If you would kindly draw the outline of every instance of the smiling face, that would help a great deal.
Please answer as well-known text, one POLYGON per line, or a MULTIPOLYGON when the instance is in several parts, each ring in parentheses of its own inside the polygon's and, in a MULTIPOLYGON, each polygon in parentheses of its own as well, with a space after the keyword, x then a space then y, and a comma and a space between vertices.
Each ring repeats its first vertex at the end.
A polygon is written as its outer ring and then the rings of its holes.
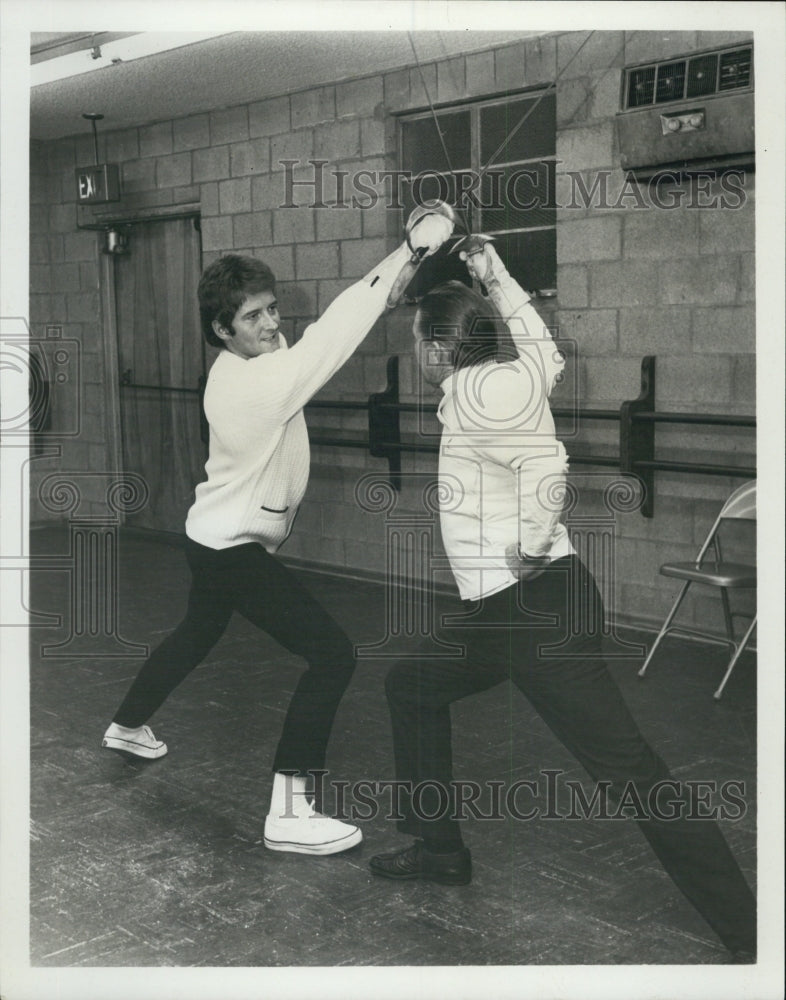
POLYGON ((213 324, 213 330, 224 343, 227 350, 246 360, 265 354, 274 352, 280 348, 279 335, 280 318, 275 294, 272 290, 251 295, 240 305, 231 322, 232 332, 221 325, 217 319, 213 324))

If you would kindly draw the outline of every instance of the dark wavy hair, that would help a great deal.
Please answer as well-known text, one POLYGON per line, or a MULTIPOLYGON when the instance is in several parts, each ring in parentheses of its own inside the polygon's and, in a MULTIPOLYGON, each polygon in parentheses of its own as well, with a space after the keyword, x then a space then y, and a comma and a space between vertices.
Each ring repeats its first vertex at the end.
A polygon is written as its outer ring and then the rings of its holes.
POLYGON ((207 342, 212 346, 222 348, 226 346, 223 340, 217 336, 213 329, 213 322, 217 320, 224 327, 232 333, 232 321, 237 311, 248 297, 265 292, 275 292, 275 276, 267 265, 255 258, 228 253, 206 268, 201 277, 197 290, 202 331, 207 342))
POLYGON ((451 342, 455 352, 452 364, 456 370, 473 365, 481 364, 491 360, 500 361, 511 355, 512 341, 507 327, 493 304, 473 289, 459 281, 453 280, 437 286, 428 292, 418 304, 418 324, 420 334, 425 340, 451 342))

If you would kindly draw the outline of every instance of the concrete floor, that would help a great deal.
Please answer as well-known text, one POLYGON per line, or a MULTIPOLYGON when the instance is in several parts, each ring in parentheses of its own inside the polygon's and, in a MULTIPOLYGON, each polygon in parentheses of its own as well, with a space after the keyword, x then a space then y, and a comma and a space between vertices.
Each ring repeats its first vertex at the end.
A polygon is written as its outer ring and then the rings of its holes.
MULTIPOLYGON (((152 721, 171 753, 157 763, 132 762, 99 748, 102 732, 142 661, 136 657, 41 655, 69 635, 69 577, 59 569, 32 573, 31 608, 63 615, 62 627, 33 628, 31 666, 31 964, 38 967, 165 966, 404 966, 723 963, 727 956, 720 943, 660 869, 635 824, 592 821, 466 821, 465 838, 473 852, 474 876, 471 885, 447 888, 425 883, 391 884, 369 875, 368 856, 404 842, 383 812, 362 823, 365 842, 345 854, 316 859, 267 851, 261 842, 270 784, 269 766, 300 663, 238 617, 205 663, 179 688, 152 721)), ((751 884, 755 887, 756 797, 755 657, 744 656, 719 703, 712 698, 724 661, 723 649, 671 640, 643 682, 636 675, 637 659, 616 659, 609 664, 642 728, 679 778, 744 781, 747 810, 739 820, 721 825, 751 884)), ((517 691, 502 686, 454 707, 456 777, 509 782, 547 768, 563 770, 562 779, 587 779, 517 691)), ((122 535, 120 544, 119 631, 125 640, 154 645, 176 624, 185 607, 188 573, 182 552, 174 546, 122 535)), ((346 781, 393 779, 390 729, 382 687, 386 661, 363 659, 337 717, 328 762, 331 774, 346 781)), ((385 595, 379 586, 306 573, 303 578, 357 642, 375 642, 384 623, 385 595)), ((34 553, 67 553, 68 537, 49 529, 34 535, 34 553)), ((456 608, 455 600, 439 598, 444 611, 456 608)))

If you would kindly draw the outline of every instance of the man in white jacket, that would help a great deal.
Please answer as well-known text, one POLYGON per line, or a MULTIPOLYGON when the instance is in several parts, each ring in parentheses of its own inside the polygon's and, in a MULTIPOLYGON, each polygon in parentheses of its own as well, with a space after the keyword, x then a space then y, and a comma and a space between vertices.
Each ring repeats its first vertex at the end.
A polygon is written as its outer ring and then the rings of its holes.
POLYGON ((466 649, 457 659, 407 659, 393 666, 386 680, 402 813, 398 829, 419 839, 406 848, 370 858, 371 872, 390 879, 425 879, 445 884, 467 884, 472 877, 471 858, 460 831, 461 804, 452 775, 450 704, 509 680, 522 691, 549 727, 612 800, 646 804, 634 817, 667 872, 739 961, 753 961, 757 905, 716 823, 694 815, 662 759, 646 743, 603 659, 601 643, 604 607, 593 577, 576 554, 560 518, 568 462, 565 449, 557 439, 548 398, 565 363, 526 294, 511 277, 489 244, 467 259, 471 274, 483 282, 499 315, 505 317, 514 348, 500 357, 505 334, 486 299, 457 281, 426 294, 415 317, 414 331, 424 376, 444 391, 438 414, 443 427, 439 461, 440 524, 446 553, 468 616, 443 635, 466 649))
POLYGON ((202 328, 208 342, 223 349, 210 370, 203 404, 211 432, 205 482, 200 483, 186 522, 186 554, 193 575, 185 619, 145 662, 104 735, 102 746, 152 760, 168 752, 146 723, 175 687, 209 654, 236 611, 304 659, 307 665, 292 696, 273 764, 274 778, 264 837, 268 849, 318 855, 342 852, 362 840, 360 828, 317 813, 307 793, 307 773, 323 769, 328 739, 338 705, 354 671, 353 646, 343 631, 274 554, 289 534, 308 482, 309 442, 302 408, 348 359, 384 310, 389 295, 405 281, 415 261, 434 252, 453 232, 452 212, 414 212, 407 230, 407 241, 361 281, 344 291, 291 348, 280 333, 274 274, 259 259, 224 255, 205 270, 198 288, 202 328))

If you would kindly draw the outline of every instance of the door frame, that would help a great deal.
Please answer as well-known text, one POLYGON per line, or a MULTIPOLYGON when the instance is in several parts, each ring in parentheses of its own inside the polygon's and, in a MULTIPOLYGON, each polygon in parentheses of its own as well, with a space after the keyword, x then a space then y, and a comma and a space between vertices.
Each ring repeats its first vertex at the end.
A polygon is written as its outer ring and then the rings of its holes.
MULTIPOLYGON (((123 458, 120 388, 119 354, 117 332, 114 260, 112 256, 102 252, 100 272, 103 343, 103 362, 104 370, 107 374, 104 396, 106 405, 108 458, 109 471, 114 475, 119 475, 125 472, 123 458)), ((119 513, 120 522, 125 524, 125 513, 119 513)))
MULTIPOLYGON (((123 456, 122 417, 121 413, 119 351, 116 306, 114 255, 99 248, 100 263, 99 267, 100 301, 101 314, 100 325, 103 336, 103 365, 106 376, 104 390, 106 413, 108 465, 110 473, 120 475, 126 471, 123 456)), ((200 272, 202 255, 201 224, 201 205, 184 205, 173 209, 132 215, 113 215, 79 228, 97 230, 103 233, 113 226, 128 226, 159 221, 163 222, 186 218, 192 219, 199 238, 200 272)), ((126 513, 118 513, 119 522, 121 526, 126 524, 126 513)))

